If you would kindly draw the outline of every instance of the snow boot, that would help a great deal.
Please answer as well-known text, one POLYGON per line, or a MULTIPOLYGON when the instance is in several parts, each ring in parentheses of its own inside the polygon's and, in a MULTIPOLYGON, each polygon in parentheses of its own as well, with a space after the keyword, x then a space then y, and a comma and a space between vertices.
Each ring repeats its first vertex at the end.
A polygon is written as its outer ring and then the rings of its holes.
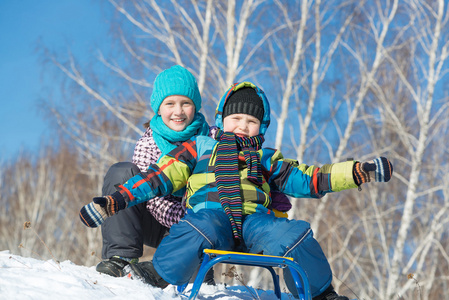
POLYGON ((113 257, 107 260, 105 260, 99 263, 96 267, 96 271, 105 274, 115 277, 122 277, 126 274, 123 269, 129 264, 132 263, 136 263, 138 262, 138 258, 133 258, 131 259, 118 256, 113 256, 113 257))
POLYGON ((341 296, 336 293, 332 285, 330 285, 324 292, 319 295, 315 297, 313 297, 313 300, 348 300, 350 299, 345 296, 341 296))
POLYGON ((146 261, 148 262, 143 262, 135 264, 130 264, 126 267, 125 271, 129 271, 128 277, 132 279, 139 279, 152 286, 161 288, 163 289, 169 285, 156 271, 153 266, 152 261, 146 261))

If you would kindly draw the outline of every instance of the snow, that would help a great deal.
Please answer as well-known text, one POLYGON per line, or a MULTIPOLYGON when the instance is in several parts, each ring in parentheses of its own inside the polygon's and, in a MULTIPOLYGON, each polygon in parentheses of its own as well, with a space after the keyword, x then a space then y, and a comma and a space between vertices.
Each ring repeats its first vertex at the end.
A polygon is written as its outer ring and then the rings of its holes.
MULTIPOLYGON (((150 286, 140 281, 124 277, 116 278, 96 272, 95 267, 88 267, 76 265, 70 261, 65 261, 58 263, 53 260, 46 261, 14 255, 7 251, 0 251, 0 299, 38 300, 43 299, 93 299, 97 300, 106 299, 125 299, 129 298, 138 299, 158 300, 173 299, 188 299, 192 285, 188 286, 184 295, 178 295, 176 287, 170 285, 164 290, 150 286)), ((226 286, 221 283, 216 286, 202 285, 197 299, 223 299, 227 300, 248 299, 255 299, 244 286, 226 286)), ((277 299, 273 291, 256 290, 260 300, 277 299)), ((282 300, 292 299, 292 295, 282 294, 282 300)))

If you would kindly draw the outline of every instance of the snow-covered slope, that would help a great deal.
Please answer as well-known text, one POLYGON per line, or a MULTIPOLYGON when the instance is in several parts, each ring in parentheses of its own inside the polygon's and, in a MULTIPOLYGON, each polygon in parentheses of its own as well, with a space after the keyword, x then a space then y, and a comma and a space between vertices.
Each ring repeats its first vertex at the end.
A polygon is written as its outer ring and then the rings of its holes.
MULTIPOLYGON (((93 299, 97 300, 106 299, 154 299, 158 300, 171 299, 187 299, 191 288, 191 284, 187 287, 185 295, 178 295, 174 286, 169 286, 163 290, 149 286, 139 281, 126 278, 116 278, 96 272, 94 267, 88 267, 76 265, 69 261, 57 263, 53 260, 45 261, 13 255, 8 251, 0 251, 0 299, 18 299, 23 300, 30 299, 34 300, 45 299, 93 299)), ((223 299, 227 300, 248 299, 255 299, 244 286, 234 286, 228 287, 220 284, 214 287, 203 285, 197 299, 223 299)), ((260 300, 277 299, 273 291, 256 290, 260 300)), ((282 300, 292 299, 291 295, 283 294, 282 300)))

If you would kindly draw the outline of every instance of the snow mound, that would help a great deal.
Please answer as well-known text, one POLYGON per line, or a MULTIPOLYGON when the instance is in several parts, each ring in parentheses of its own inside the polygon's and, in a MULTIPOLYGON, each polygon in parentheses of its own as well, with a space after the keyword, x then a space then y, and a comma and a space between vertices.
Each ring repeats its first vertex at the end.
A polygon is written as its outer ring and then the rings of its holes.
MULTIPOLYGON (((183 295, 178 294, 175 286, 170 285, 164 290, 152 287, 138 280, 132 280, 126 277, 116 278, 96 272, 95 267, 88 267, 76 265, 70 261, 58 262, 51 260, 46 261, 14 255, 7 251, 0 251, 0 299, 36 300, 61 299, 92 299, 99 300, 128 299, 131 295, 133 299, 163 300, 168 299, 187 299, 192 287, 190 283, 183 295)), ((216 286, 202 286, 197 299, 249 300, 256 298, 243 286, 226 286, 221 283, 216 286)), ((252 290, 252 294, 257 293, 259 300, 277 299, 273 291, 252 290)), ((282 294, 282 300, 291 299, 291 295, 282 294)))

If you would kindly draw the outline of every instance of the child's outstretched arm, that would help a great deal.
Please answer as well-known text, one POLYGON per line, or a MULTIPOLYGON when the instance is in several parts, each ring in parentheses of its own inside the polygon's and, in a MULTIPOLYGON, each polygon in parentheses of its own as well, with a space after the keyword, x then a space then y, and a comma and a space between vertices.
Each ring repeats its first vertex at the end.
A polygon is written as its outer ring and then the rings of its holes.
POLYGON ((80 211, 80 218, 83 224, 89 227, 98 227, 103 223, 106 218, 114 215, 120 211, 134 205, 144 202, 157 196, 164 196, 173 193, 173 185, 169 178, 164 173, 158 165, 150 165, 147 172, 138 174, 131 178, 125 184, 116 186, 117 191, 112 194, 101 197, 95 197, 91 203, 82 207, 80 211))
POLYGON ((368 162, 361 163, 356 161, 349 161, 340 163, 326 164, 320 167, 303 164, 299 164, 295 167, 287 163, 283 160, 282 154, 277 151, 268 159, 262 159, 263 166, 269 170, 269 183, 278 187, 280 191, 292 196, 299 198, 311 197, 314 198, 319 198, 330 192, 335 192, 360 187, 361 183, 372 182, 387 182, 392 178, 393 169, 391 162, 384 157, 380 157, 368 162))
POLYGON ((195 141, 189 140, 160 159, 159 163, 149 166, 148 172, 138 174, 130 179, 122 185, 117 185, 117 191, 111 195, 100 197, 95 197, 91 203, 82 207, 80 211, 80 218, 83 224, 89 227, 97 227, 101 225, 105 219, 128 207, 144 202, 157 196, 164 196, 172 193, 185 186, 196 163, 197 155, 195 149, 195 141))

